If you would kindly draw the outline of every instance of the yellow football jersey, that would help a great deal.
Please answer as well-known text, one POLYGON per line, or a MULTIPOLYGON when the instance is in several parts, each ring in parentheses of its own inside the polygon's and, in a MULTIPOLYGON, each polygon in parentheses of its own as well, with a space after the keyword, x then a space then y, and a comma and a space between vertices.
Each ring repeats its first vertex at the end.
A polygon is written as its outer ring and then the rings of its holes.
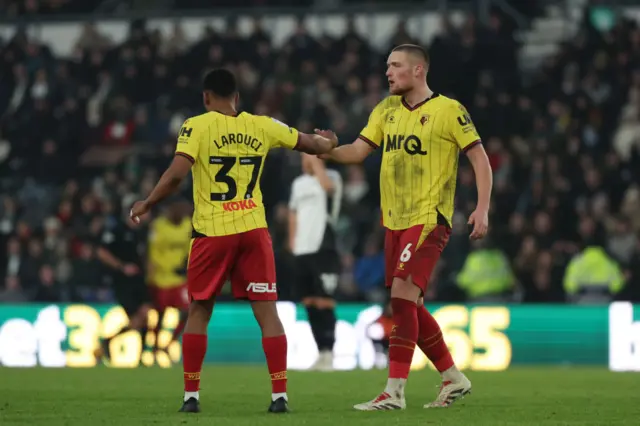
POLYGON ((175 224, 164 217, 159 217, 152 222, 150 226, 149 242, 148 247, 148 255, 151 268, 151 272, 148 277, 149 284, 161 288, 170 288, 180 286, 186 282, 186 268, 190 244, 192 228, 190 219, 186 218, 179 224, 175 224))
POLYGON ((263 202, 259 183, 265 159, 270 149, 278 147, 294 149, 298 141, 298 131, 270 117, 258 116, 243 112, 234 117, 215 112, 209 112, 186 120, 180 131, 175 155, 182 155, 190 159, 194 164, 192 169, 193 181, 194 213, 192 222, 195 231, 206 236, 220 236, 246 232, 254 229, 267 227, 263 202))
POLYGON ((467 111, 459 102, 442 95, 433 94, 430 98, 411 107, 399 96, 390 96, 379 103, 370 115, 368 123, 359 137, 375 148, 383 147, 380 179, 381 203, 383 223, 386 228, 393 230, 407 229, 416 225, 436 225, 439 221, 439 216, 451 224, 453 212, 459 154, 480 142, 480 137, 467 111))

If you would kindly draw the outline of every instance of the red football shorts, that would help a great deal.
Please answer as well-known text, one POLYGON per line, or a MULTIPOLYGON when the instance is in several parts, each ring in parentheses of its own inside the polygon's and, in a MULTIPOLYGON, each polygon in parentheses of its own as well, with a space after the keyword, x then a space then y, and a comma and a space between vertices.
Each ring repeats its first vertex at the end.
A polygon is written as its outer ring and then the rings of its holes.
POLYGON ((235 298, 256 301, 277 301, 275 262, 271 239, 267 228, 260 228, 246 232, 232 235, 209 237, 204 236, 193 238, 191 247, 187 271, 187 282, 189 295, 192 300, 207 300, 218 295, 228 278, 231 280, 232 292, 235 298))
POLYGON ((417 225, 405 230, 386 230, 385 237, 385 283, 387 287, 391 287, 393 278, 397 277, 406 280, 410 275, 415 285, 419 287, 424 294, 436 264, 449 239, 451 232, 451 228, 445 225, 417 225))
POLYGON ((189 305, 189 298, 187 286, 188 285, 184 284, 180 286, 171 288, 163 288, 151 286, 151 291, 156 309, 163 311, 170 307, 176 308, 180 310, 186 310, 189 305))

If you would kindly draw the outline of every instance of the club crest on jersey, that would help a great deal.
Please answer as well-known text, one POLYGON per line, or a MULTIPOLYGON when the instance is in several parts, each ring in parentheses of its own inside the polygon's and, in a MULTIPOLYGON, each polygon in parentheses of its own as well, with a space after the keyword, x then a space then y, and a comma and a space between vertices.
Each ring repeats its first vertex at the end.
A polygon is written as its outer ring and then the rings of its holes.
POLYGON ((429 118, 430 118, 429 114, 423 114, 420 119, 421 126, 429 122, 429 118))
POLYGON ((390 123, 394 123, 395 121, 395 116, 391 115, 388 118, 388 122, 390 123))

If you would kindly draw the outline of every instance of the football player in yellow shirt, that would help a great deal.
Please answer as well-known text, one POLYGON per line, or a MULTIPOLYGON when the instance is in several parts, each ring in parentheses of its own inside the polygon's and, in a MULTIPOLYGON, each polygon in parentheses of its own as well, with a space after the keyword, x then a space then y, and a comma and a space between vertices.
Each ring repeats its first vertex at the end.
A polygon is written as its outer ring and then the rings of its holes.
POLYGON ((337 148, 322 157, 342 163, 361 163, 373 150, 383 147, 380 181, 382 222, 386 229, 385 244, 386 285, 391 288, 391 304, 394 324, 389 341, 389 374, 386 388, 376 399, 353 407, 358 410, 389 410, 406 408, 404 391, 416 343, 442 375, 442 383, 438 398, 424 407, 447 407, 471 391, 471 383, 456 367, 436 321, 423 305, 423 296, 436 263, 450 236, 459 156, 462 151, 467 155, 475 172, 478 194, 477 207, 468 220, 473 227, 471 239, 483 238, 488 228, 488 214, 492 182, 492 171, 478 133, 466 109, 457 101, 432 91, 426 82, 429 60, 427 52, 418 45, 401 45, 393 49, 387 60, 387 75, 391 95, 375 106, 366 126, 355 142, 337 148))
MULTIPOLYGON (((157 218, 151 223, 148 242, 147 282, 152 294, 155 307, 159 314, 158 329, 161 329, 162 323, 166 309, 172 307, 180 310, 180 321, 173 334, 173 341, 178 339, 185 326, 189 303, 189 299, 186 282, 186 269, 190 245, 192 226, 188 214, 188 207, 185 201, 174 199, 167 205, 164 214, 157 218)), ((155 349, 157 350, 157 338, 158 334, 156 331, 156 342, 155 349)))
POLYGON ((179 134, 175 157, 147 199, 134 203, 130 215, 133 221, 139 222, 139 217, 175 190, 190 171, 192 171, 194 205, 192 241, 187 269, 187 283, 190 299, 189 315, 183 336, 184 402, 180 412, 199 412, 200 373, 206 352, 208 325, 216 298, 226 280, 230 277, 234 297, 249 300, 263 336, 262 343, 271 379, 272 391, 269 413, 283 413, 288 411, 287 382, 287 339, 276 309, 277 292, 274 255, 259 184, 265 158, 271 149, 281 147, 313 154, 327 153, 337 145, 337 137, 331 132, 317 130, 315 135, 302 133, 268 116, 256 116, 246 112, 237 112, 238 88, 235 76, 227 69, 216 69, 204 76, 203 97, 206 113, 186 120, 179 134))

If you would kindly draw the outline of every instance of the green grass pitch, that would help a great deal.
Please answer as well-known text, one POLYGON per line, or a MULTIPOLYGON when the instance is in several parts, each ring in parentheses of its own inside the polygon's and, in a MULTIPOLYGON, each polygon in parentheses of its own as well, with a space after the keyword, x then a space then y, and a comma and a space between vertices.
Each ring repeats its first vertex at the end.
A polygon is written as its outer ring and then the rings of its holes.
POLYGON ((155 425, 342 425, 366 426, 413 425, 640 425, 640 374, 611 373, 603 369, 589 368, 515 368, 499 373, 468 372, 473 384, 473 394, 448 409, 426 410, 421 406, 436 395, 439 377, 432 371, 412 372, 407 389, 407 410, 399 412, 355 412, 352 405, 375 397, 385 383, 385 372, 380 370, 327 373, 293 372, 289 373, 289 392, 291 413, 284 415, 269 415, 266 411, 270 397, 270 389, 266 367, 238 367, 219 366, 206 368, 202 373, 201 393, 202 414, 177 414, 182 398, 182 375, 179 367, 167 370, 156 368, 121 370, 104 368, 86 369, 0 369, 0 425, 155 425))

